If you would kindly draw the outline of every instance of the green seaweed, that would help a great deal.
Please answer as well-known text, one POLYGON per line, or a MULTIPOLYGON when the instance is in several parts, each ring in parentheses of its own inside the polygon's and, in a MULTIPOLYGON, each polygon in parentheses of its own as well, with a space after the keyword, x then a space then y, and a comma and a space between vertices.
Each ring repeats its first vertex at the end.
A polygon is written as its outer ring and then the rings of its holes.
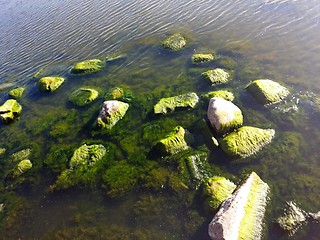
POLYGON ((215 97, 222 98, 228 101, 232 101, 234 100, 234 96, 233 93, 226 90, 218 90, 216 91, 212 91, 205 94, 201 95, 202 98, 208 101, 212 98, 215 97))
POLYGON ((97 99, 97 98, 99 94, 95 89, 87 88, 79 88, 70 94, 69 99, 69 101, 73 103, 74 105, 79 106, 81 107, 91 103, 92 102, 97 99))

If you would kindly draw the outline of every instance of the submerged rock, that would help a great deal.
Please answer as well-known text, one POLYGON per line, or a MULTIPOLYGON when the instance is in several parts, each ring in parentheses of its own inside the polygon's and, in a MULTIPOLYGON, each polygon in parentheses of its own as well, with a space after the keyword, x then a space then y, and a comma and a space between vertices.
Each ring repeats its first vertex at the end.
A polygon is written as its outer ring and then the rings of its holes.
POLYGON ((273 104, 279 102, 288 96, 289 92, 289 90, 278 83, 274 81, 267 79, 258 79, 260 80, 255 80, 247 86, 247 89, 257 100, 258 101, 263 104, 273 104))
POLYGON ((196 53, 192 55, 192 63, 195 64, 200 64, 210 62, 216 59, 216 57, 214 53, 196 53))
POLYGON ((167 49, 169 49, 173 51, 178 51, 182 49, 187 43, 186 39, 179 33, 177 33, 168 37, 162 42, 162 46, 167 49))
POLYGON ((174 128, 172 132, 167 135, 164 139, 162 139, 156 143, 155 148, 161 155, 172 155, 187 149, 188 147, 187 143, 185 140, 185 136, 186 132, 184 128, 180 126, 178 126, 174 128))
POLYGON ((114 87, 107 92, 105 96, 105 100, 117 100, 127 102, 132 102, 133 96, 133 95, 130 89, 121 87, 114 87))
POLYGON ((234 96, 233 93, 225 90, 219 90, 217 91, 212 91, 202 95, 201 97, 204 99, 209 101, 212 98, 220 98, 224 99, 228 101, 232 101, 234 100, 234 96))
POLYGON ((6 150, 5 148, 0 148, 0 156, 1 158, 4 154, 5 156, 6 150))
POLYGON ((226 153, 231 156, 244 158, 254 154, 261 150, 264 146, 270 143, 275 134, 275 129, 264 129, 253 127, 248 126, 244 126, 224 137, 220 143, 222 150, 226 153))
POLYGON ((44 77, 39 80, 37 84, 38 88, 41 92, 53 92, 57 90, 63 83, 65 79, 62 77, 48 76, 50 77, 44 77))
POLYGON ((73 103, 74 105, 79 106, 84 106, 92 102, 97 98, 99 94, 98 91, 95 90, 90 88, 80 88, 71 93, 71 94, 69 97, 69 101, 73 103))
POLYGON ((8 94, 9 96, 14 98, 16 99, 21 98, 25 90, 26 89, 22 87, 18 87, 20 88, 17 88, 10 90, 8 94))
POLYGON ((203 189, 204 204, 204 208, 205 208, 207 212, 212 212, 218 208, 225 199, 231 195, 234 190, 235 190, 236 186, 234 183, 227 179, 223 177, 217 176, 213 176, 205 181, 203 189))
POLYGON ((224 134, 228 132, 241 126, 243 122, 243 118, 241 110, 234 104, 232 102, 219 98, 214 97, 210 100, 208 108, 208 113, 207 113, 209 121, 216 132, 220 134, 224 134))
POLYGON ((117 122, 123 118, 126 112, 129 107, 129 104, 120 101, 114 100, 104 101, 101 111, 97 119, 97 122, 98 126, 103 127, 101 128, 111 129, 117 122))
POLYGON ((13 99, 9 99, 1 106, 0 107, 0 117, 4 124, 5 123, 9 123, 13 121, 19 116, 20 116, 22 110, 22 106, 15 100, 13 99))
POLYGON ((160 99, 160 100, 154 107, 154 113, 157 114, 165 114, 169 111, 167 110, 174 111, 176 107, 177 108, 194 108, 198 102, 200 100, 199 99, 196 93, 190 92, 192 93, 188 93, 172 97, 164 98, 160 99))
POLYGON ((220 68, 215 68, 217 69, 209 70, 207 71, 202 73, 202 75, 205 79, 209 80, 212 84, 213 85, 227 83, 231 78, 231 74, 226 71, 225 70, 220 68))
POLYGON ((226 199, 221 205, 220 208, 209 225, 208 233, 212 240, 218 240, 227 239, 225 240, 237 239, 256 240, 261 238, 262 222, 264 215, 267 202, 267 197, 269 190, 269 186, 264 182, 260 178, 255 172, 252 172, 242 183, 233 194, 226 199))
POLYGON ((115 53, 117 54, 113 54, 106 57, 106 61, 109 62, 114 62, 123 61, 127 58, 127 54, 123 53, 115 53))
POLYGON ((99 59, 90 59, 92 60, 87 60, 80 62, 77 63, 72 67, 71 72, 73 74, 87 74, 96 72, 100 71, 104 68, 105 64, 105 62, 99 59))
POLYGON ((32 168, 32 164, 30 160, 28 159, 23 159, 25 160, 21 160, 13 170, 10 177, 14 179, 17 178, 23 174, 27 171, 32 168))
POLYGON ((32 152, 33 151, 29 148, 25 149, 23 149, 19 151, 12 154, 11 153, 10 159, 11 161, 16 162, 20 161, 24 159, 28 159, 30 156, 32 152))

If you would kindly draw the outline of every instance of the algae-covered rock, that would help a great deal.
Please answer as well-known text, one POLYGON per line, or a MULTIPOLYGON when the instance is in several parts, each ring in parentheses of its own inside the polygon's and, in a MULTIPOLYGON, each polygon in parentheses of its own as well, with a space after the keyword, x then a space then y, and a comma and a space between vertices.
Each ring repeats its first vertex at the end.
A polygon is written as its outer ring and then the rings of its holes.
POLYGON ((192 93, 188 93, 172 97, 166 98, 162 98, 154 107, 154 113, 157 114, 164 114, 168 112, 168 110, 173 111, 177 108, 194 108, 198 102, 200 100, 199 99, 196 93, 190 92, 192 93))
POLYGON ((107 92, 105 96, 105 100, 117 100, 127 102, 131 102, 133 97, 133 95, 131 91, 129 89, 121 87, 114 87, 107 92))
POLYGON ((30 160, 28 159, 23 159, 25 160, 21 160, 13 170, 11 174, 11 177, 14 179, 25 173, 27 171, 32 168, 32 164, 30 160))
POLYGON ((9 159, 14 162, 20 161, 24 159, 28 159, 30 156, 32 152, 33 151, 29 148, 25 149, 23 149, 12 154, 11 155, 9 159))
POLYGON ((79 106, 84 106, 92 102, 98 97, 99 93, 95 89, 89 88, 80 88, 71 93, 71 94, 69 97, 69 101, 73 103, 74 105, 79 106))
POLYGON ((268 79, 258 79, 260 80, 255 80, 247 86, 247 89, 260 103, 265 104, 273 104, 279 102, 288 96, 289 92, 289 90, 283 86, 276 82, 268 79))
POLYGON ((106 61, 108 62, 112 62, 113 63, 122 61, 126 60, 127 56, 128 57, 126 53, 114 53, 116 54, 112 54, 106 57, 106 61))
POLYGON ((168 37, 162 42, 162 46, 167 49, 174 51, 178 51, 182 49, 187 43, 186 39, 179 33, 176 33, 168 37))
POLYGON ((192 63, 195 64, 200 64, 210 62, 214 60, 215 60, 216 57, 214 53, 196 53, 192 55, 192 63))
POLYGON ((236 186, 234 183, 227 179, 223 177, 217 176, 213 176, 205 181, 204 184, 203 190, 204 204, 204 208, 205 208, 207 212, 212 212, 217 209, 224 200, 231 195, 234 190, 235 190, 236 186))
POLYGON ((57 90, 63 83, 65 79, 62 77, 50 76, 48 77, 44 77, 39 80, 37 84, 38 88, 41 92, 53 92, 57 90))
POLYGON ((269 188, 267 184, 261 180, 259 176, 256 173, 252 172, 242 183, 221 205, 217 213, 209 225, 208 233, 212 240, 231 239, 237 239, 256 240, 261 238, 262 224, 266 207, 269 188))
POLYGON ((210 81, 212 85, 221 84, 226 83, 231 80, 232 75, 228 72, 223 69, 219 68, 214 69, 210 70, 202 73, 202 77, 210 81))
POLYGON ((208 113, 207 113, 209 121, 216 132, 220 134, 224 134, 228 132, 241 126, 243 122, 243 118, 241 110, 234 104, 232 102, 219 98, 214 97, 210 100, 208 108, 208 113))
POLYGON ((201 97, 204 99, 209 101, 212 98, 217 97, 215 98, 220 98, 224 99, 228 101, 232 101, 234 100, 234 96, 233 93, 225 90, 218 90, 216 91, 212 91, 202 95, 201 97))
POLYGON ((96 72, 100 71, 104 68, 105 64, 105 62, 99 59, 90 59, 92 60, 87 60, 80 62, 77 63, 72 67, 71 72, 73 74, 87 74, 96 72))
POLYGON ((172 155, 187 149, 188 147, 187 143, 185 140, 185 136, 186 132, 184 128, 180 126, 178 126, 174 128, 172 132, 167 135, 164 139, 162 139, 156 143, 155 148, 161 155, 172 155))
POLYGON ((1 106, 0 107, 0 116, 1 120, 5 123, 9 123, 13 121, 20 115, 22 110, 22 106, 15 100, 13 99, 9 99, 1 106))
POLYGON ((9 96, 14 98, 16 99, 21 98, 25 90, 25 88, 21 87, 17 88, 16 88, 9 91, 8 94, 9 96))
POLYGON ((6 149, 4 148, 0 148, 0 157, 4 156, 6 152, 6 149))
POLYGON ((103 127, 101 128, 111 129, 117 122, 123 118, 126 112, 129 107, 129 104, 120 101, 114 100, 104 101, 101 111, 97 119, 97 122, 98 126, 103 127))
POLYGON ((224 152, 231 156, 244 158, 256 153, 262 149, 266 145, 270 143, 275 134, 275 129, 264 129, 253 127, 248 126, 244 126, 224 137, 220 144, 224 152))

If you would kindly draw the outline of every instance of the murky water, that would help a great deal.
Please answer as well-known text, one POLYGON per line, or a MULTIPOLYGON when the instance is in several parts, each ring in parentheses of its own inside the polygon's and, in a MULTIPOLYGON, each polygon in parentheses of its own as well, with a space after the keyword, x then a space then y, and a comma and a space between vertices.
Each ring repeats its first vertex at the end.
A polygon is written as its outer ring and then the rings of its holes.
MULTIPOLYGON (((319 115, 312 100, 320 91, 319 83, 320 69, 320 4, 315 0, 309 0, 166 1, 78 1, 2 0, 0 4, 0 95, 2 104, 7 97, 7 91, 16 86, 26 87, 26 93, 19 101, 23 107, 22 115, 18 121, 10 125, 0 125, 0 146, 7 149, 5 156, 1 158, 0 176, 3 182, 0 186, 0 204, 4 202, 4 209, 0 214, 2 239, 208 239, 207 226, 212 217, 203 211, 200 189, 180 193, 166 187, 153 189, 148 184, 148 173, 155 169, 169 169, 171 174, 176 174, 176 166, 164 162, 149 155, 152 144, 145 134, 147 127, 156 126, 155 135, 160 136, 169 132, 178 124, 189 130, 195 137, 192 147, 199 150, 205 144, 210 150, 209 162, 215 174, 221 174, 236 182, 246 173, 256 171, 272 189, 265 222, 264 239, 287 239, 273 224, 273 220, 278 217, 286 201, 294 200, 306 211, 316 212, 320 210, 320 159, 318 147, 320 140, 319 115), (274 141, 256 156, 243 160, 231 160, 219 150, 212 148, 199 130, 202 120, 206 115, 206 103, 191 111, 181 111, 157 118, 149 113, 159 98, 193 91, 200 95, 212 89, 230 88, 236 97, 235 102, 243 112, 245 124, 265 128, 273 127, 277 132, 274 141), (84 143, 100 143, 107 147, 110 156, 105 169, 133 167, 129 175, 135 173, 143 177, 131 177, 136 180, 121 197, 111 199, 104 183, 98 182, 94 188, 80 186, 61 191, 51 192, 50 187, 55 181, 59 173, 65 169, 73 151, 84 143), (119 122, 112 134, 102 134, 92 127, 106 92, 116 86, 124 86, 132 91, 133 99, 126 117, 119 122), (196 67, 191 64, 190 57, 195 52, 212 50, 224 57, 230 58, 235 62, 233 82, 214 88, 200 82, 199 74, 209 67, 196 67), (292 94, 287 103, 297 107, 299 111, 282 111, 280 105, 276 108, 264 108, 255 103, 243 88, 251 81, 258 78, 268 78, 276 80, 289 88, 292 94), (9 187, 3 180, 12 166, 8 161, 9 155, 24 148, 31 148, 33 167, 22 182, 9 187), (70 67, 77 61, 94 58, 102 58, 115 53, 127 53, 127 59, 109 65, 101 72, 89 75, 75 76, 69 74, 70 67), (64 76, 68 79, 57 92, 49 95, 39 93, 36 87, 37 79, 32 77, 41 67, 45 73, 64 76), (100 97, 92 104, 84 108, 76 108, 68 102, 69 93, 83 86, 93 86, 99 89, 100 97), (160 44, 165 37, 174 32, 182 32, 188 39, 188 47, 180 53, 171 54, 161 49, 160 44)), ((294 239, 318 239, 320 224, 306 226, 298 232, 294 239)))

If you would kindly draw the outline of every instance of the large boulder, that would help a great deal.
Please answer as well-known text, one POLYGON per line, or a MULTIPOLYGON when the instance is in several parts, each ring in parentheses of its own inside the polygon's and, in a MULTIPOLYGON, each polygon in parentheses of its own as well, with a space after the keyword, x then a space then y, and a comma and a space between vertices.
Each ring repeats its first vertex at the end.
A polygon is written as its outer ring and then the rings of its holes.
POLYGON ((15 88, 9 91, 8 94, 9 96, 16 99, 21 98, 25 90, 25 88, 23 87, 17 87, 19 88, 15 88))
POLYGON ((268 79, 258 79, 260 80, 255 80, 252 82, 247 86, 247 90, 261 103, 266 105, 267 104, 273 104, 279 102, 288 96, 289 92, 289 90, 283 86, 276 82, 268 79))
POLYGON ((198 102, 200 100, 199 99, 196 93, 190 92, 192 93, 188 93, 172 97, 164 98, 160 99, 160 100, 154 107, 154 113, 157 114, 164 114, 168 112, 168 110, 170 111, 174 111, 176 107, 177 108, 194 108, 198 102))
POLYGON ((221 204, 220 208, 209 225, 208 233, 212 240, 224 240, 249 239, 255 240, 261 238, 262 224, 267 202, 267 197, 269 190, 269 186, 264 182, 260 178, 255 172, 252 172, 232 194, 221 204))
POLYGON ((39 80, 37 84, 39 91, 44 92, 53 92, 57 90, 63 83, 65 79, 62 77, 52 76, 48 76, 50 77, 44 77, 39 80))
POLYGON ((70 102, 77 106, 84 106, 92 102, 97 98, 99 94, 97 90, 90 88, 79 88, 70 94, 69 99, 70 102))
POLYGON ((192 63, 195 64, 200 64, 210 62, 216 59, 216 57, 214 53, 196 53, 192 55, 192 63))
POLYGON ((86 60, 81 62, 75 63, 71 70, 72 75, 73 74, 87 74, 96 72, 101 71, 104 67, 106 62, 99 59, 89 59, 91 60, 86 60))
POLYGON ((172 51, 178 51, 182 49, 187 43, 186 39, 179 33, 176 33, 166 38, 162 43, 162 45, 163 47, 172 51))
POLYGON ((224 137, 220 143, 222 150, 229 155, 235 157, 239 157, 244 158, 256 153, 262 149, 266 145, 270 143, 275 134, 275 129, 264 129, 253 127, 248 126, 244 126, 224 137))
POLYGON ((228 132, 241 126, 243 122, 243 118, 241 110, 234 104, 231 102, 221 98, 217 98, 215 97, 211 99, 210 100, 207 114, 210 122, 215 131, 220 134, 224 134, 228 132))
POLYGON ((97 122, 98 126, 103 127, 101 128, 111 129, 117 122, 123 118, 126 112, 129 107, 129 105, 130 104, 115 100, 109 100, 104 102, 101 110, 99 115, 97 119, 97 122))
POLYGON ((202 73, 202 77, 210 81, 212 85, 227 83, 231 78, 232 76, 229 72, 221 68, 217 68, 215 69, 209 70, 205 72, 202 73))
POLYGON ((172 132, 167 135, 167 136, 156 143, 155 148, 158 153, 164 156, 167 155, 172 155, 182 151, 188 149, 188 146, 186 141, 185 140, 185 136, 186 132, 184 128, 180 126, 178 126, 174 128, 172 132))
POLYGON ((5 123, 9 123, 13 121, 19 116, 20 116, 22 110, 22 106, 15 100, 13 99, 9 99, 1 106, 0 107, 0 116, 1 120, 5 123))

